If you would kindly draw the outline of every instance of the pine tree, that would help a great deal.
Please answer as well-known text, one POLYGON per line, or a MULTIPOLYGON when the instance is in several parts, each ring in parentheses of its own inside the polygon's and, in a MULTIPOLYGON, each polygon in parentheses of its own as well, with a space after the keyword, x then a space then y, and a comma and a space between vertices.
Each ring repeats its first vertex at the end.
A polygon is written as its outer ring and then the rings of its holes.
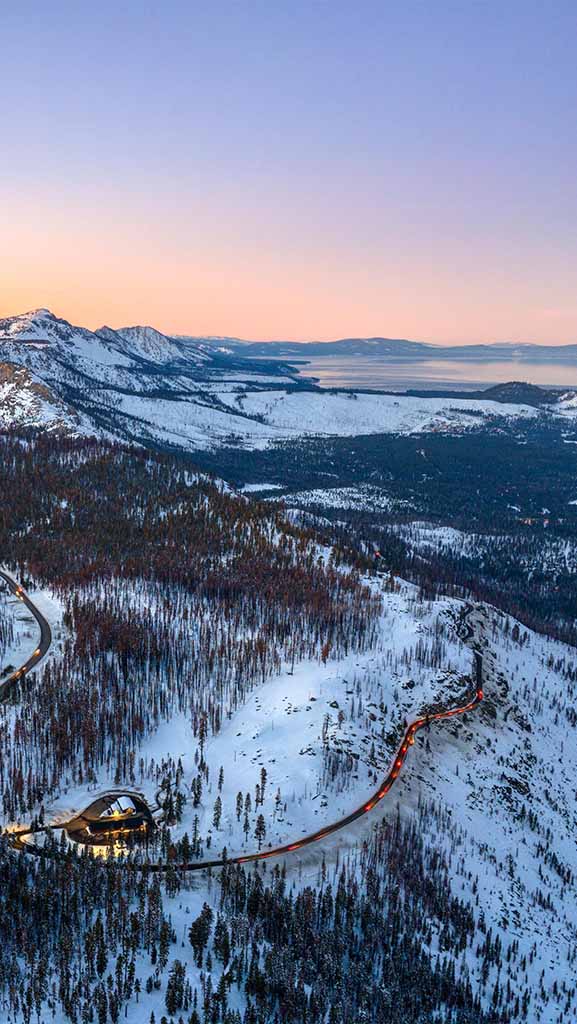
POLYGON ((258 842, 258 849, 260 850, 266 835, 266 825, 264 817, 262 813, 259 814, 256 822, 255 831, 255 837, 258 842))
POLYGON ((219 829, 221 820, 222 812, 222 804, 221 797, 217 796, 214 806, 213 817, 213 824, 214 828, 219 829))

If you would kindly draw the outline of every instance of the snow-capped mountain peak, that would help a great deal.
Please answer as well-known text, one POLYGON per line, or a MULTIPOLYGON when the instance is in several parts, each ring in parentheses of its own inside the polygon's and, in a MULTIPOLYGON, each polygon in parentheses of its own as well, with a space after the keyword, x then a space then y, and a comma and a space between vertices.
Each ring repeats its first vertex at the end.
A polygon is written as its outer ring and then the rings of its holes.
POLYGON ((7 338, 16 341, 28 341, 45 340, 44 336, 51 326, 58 322, 54 314, 46 308, 40 308, 0 320, 0 340, 7 338))
POLYGON ((45 308, 40 308, 0 320, 0 358, 22 363, 42 376, 46 371, 53 375, 58 363, 65 363, 68 370, 78 371, 95 381, 112 383, 110 370, 113 366, 118 371, 141 368, 143 360, 160 366, 177 362, 194 367, 210 361, 211 357, 199 347, 188 347, 184 353, 181 345, 150 326, 129 327, 116 330, 105 326, 96 331, 74 325, 45 308))
MULTIPOLYGON (((158 363, 164 363, 182 359, 183 355, 181 347, 175 340, 150 326, 137 325, 115 329, 104 326, 95 333, 117 345, 120 350, 129 355, 134 355, 158 363)), ((206 362, 210 357, 197 346, 186 349, 186 356, 187 360, 198 364, 206 362)))
MULTIPOLYGON (((188 346, 184 349, 179 343, 150 327, 132 327, 116 331, 108 327, 95 331, 74 325, 44 307, 0 320, 0 372, 4 373, 0 397, 0 424, 23 424, 28 414, 30 424, 52 423, 54 419, 74 432, 85 429, 110 436, 133 437, 135 429, 140 435, 140 402, 146 405, 162 391, 166 403, 173 396, 181 416, 180 396, 197 390, 199 373, 210 373, 214 358, 210 353, 188 346), (57 418, 54 411, 57 402, 61 402, 57 418), (78 415, 68 415, 71 409, 78 415)), ((164 405, 154 402, 149 409, 163 413, 164 405)))
POLYGON ((55 320, 58 318, 47 308, 41 307, 22 314, 22 318, 27 318, 34 321, 42 320, 46 319, 55 320))
POLYGON ((127 360, 114 351, 107 341, 86 328, 73 325, 66 320, 58 317, 49 310, 42 308, 0 320, 0 358, 19 360, 37 373, 50 367, 52 371, 58 362, 63 361, 96 380, 101 377, 98 367, 114 365, 128 365, 127 360))

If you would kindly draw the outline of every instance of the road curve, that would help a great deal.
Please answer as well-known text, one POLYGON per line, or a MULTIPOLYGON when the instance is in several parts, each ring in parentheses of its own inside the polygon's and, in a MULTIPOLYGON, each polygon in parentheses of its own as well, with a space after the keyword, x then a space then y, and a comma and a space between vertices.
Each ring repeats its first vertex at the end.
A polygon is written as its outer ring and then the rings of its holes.
POLYGON ((483 699, 482 680, 482 662, 481 655, 474 651, 476 671, 476 687, 463 704, 457 707, 415 719, 407 728, 396 754, 390 771, 374 794, 357 809, 333 823, 292 843, 246 855, 200 862, 163 864, 133 865, 139 869, 149 872, 163 872, 171 868, 178 870, 190 871, 221 867, 227 864, 244 864, 277 857, 300 850, 322 840, 371 812, 387 794, 395 783, 404 764, 410 746, 414 744, 415 735, 419 730, 429 726, 433 722, 460 715, 475 709, 483 699))
POLYGON ((13 594, 26 606, 38 623, 40 630, 40 640, 36 649, 25 663, 0 684, 0 702, 4 702, 21 679, 26 675, 39 663, 49 650, 52 640, 52 635, 49 623, 29 597, 20 584, 10 575, 0 569, 0 578, 4 580, 13 594))
MULTIPOLYGON (((300 850, 322 840, 371 812, 387 794, 395 783, 404 764, 409 749, 414 743, 416 733, 432 723, 464 714, 475 709, 483 699, 482 678, 482 656, 474 650, 475 672, 474 688, 458 706, 417 718, 408 725, 389 772, 373 795, 353 812, 322 828, 291 843, 245 855, 185 863, 176 862, 140 864, 129 862, 124 866, 133 870, 150 873, 158 873, 170 870, 191 871, 222 867, 228 864, 245 864, 278 857, 300 850)), ((46 654, 51 644, 51 630, 47 621, 22 588, 10 575, 0 569, 0 577, 4 579, 13 593, 21 600, 32 613, 39 625, 41 633, 39 645, 29 659, 0 685, 0 701, 5 700, 18 681, 30 671, 46 654)), ((29 833, 33 830, 26 830, 14 834, 19 849, 42 854, 42 849, 18 841, 16 837, 29 833)), ((466 622, 467 639, 471 639, 473 634, 471 626, 466 622)), ((51 826, 45 827, 37 831, 48 831, 51 826)), ((54 828, 67 827, 65 823, 54 828)))

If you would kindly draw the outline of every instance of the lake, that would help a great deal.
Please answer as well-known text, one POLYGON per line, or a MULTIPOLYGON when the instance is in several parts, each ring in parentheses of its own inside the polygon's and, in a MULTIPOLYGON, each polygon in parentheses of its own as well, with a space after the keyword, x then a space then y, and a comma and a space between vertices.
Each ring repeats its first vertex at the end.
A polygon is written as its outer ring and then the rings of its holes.
POLYGON ((459 390, 474 390, 509 381, 523 381, 538 385, 559 388, 577 388, 577 366, 563 365, 558 363, 540 364, 513 361, 479 362, 467 361, 435 360, 403 362, 387 362, 358 358, 341 359, 330 357, 317 357, 298 365, 299 375, 317 377, 323 387, 350 387, 395 390, 403 390, 407 388, 431 389, 448 388, 459 390))

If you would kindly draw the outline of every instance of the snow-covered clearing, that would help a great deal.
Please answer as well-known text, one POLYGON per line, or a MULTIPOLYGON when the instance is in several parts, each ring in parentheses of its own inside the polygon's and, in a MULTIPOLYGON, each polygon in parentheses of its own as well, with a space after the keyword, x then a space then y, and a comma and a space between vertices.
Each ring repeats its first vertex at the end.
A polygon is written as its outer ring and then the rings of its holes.
POLYGON ((241 489, 243 493, 255 493, 282 489, 282 485, 273 483, 246 483, 241 489))
MULTIPOLYGON (((432 555, 449 554, 480 561, 489 553, 493 554, 501 546, 505 547, 515 539, 507 535, 472 533, 445 526, 439 527, 423 521, 415 521, 409 524, 394 525, 389 528, 408 542, 412 549, 426 558, 432 555)), ((538 549, 524 553, 520 550, 517 555, 517 564, 522 565, 530 573, 575 573, 577 569, 577 546, 573 539, 552 536, 539 538, 538 549)))
POLYGON ((493 418, 512 416, 527 419, 536 416, 536 410, 529 406, 501 404, 483 400, 462 400, 358 393, 272 392, 261 391, 247 394, 243 402, 243 412, 262 417, 264 423, 288 434, 302 434, 342 436, 378 433, 409 433, 425 431, 451 431, 472 428, 493 418))
POLYGON ((365 484, 364 485, 334 488, 321 488, 289 493, 268 500, 282 501, 286 506, 330 508, 377 512, 404 510, 412 507, 408 501, 401 500, 390 496, 383 489, 373 485, 365 484))

